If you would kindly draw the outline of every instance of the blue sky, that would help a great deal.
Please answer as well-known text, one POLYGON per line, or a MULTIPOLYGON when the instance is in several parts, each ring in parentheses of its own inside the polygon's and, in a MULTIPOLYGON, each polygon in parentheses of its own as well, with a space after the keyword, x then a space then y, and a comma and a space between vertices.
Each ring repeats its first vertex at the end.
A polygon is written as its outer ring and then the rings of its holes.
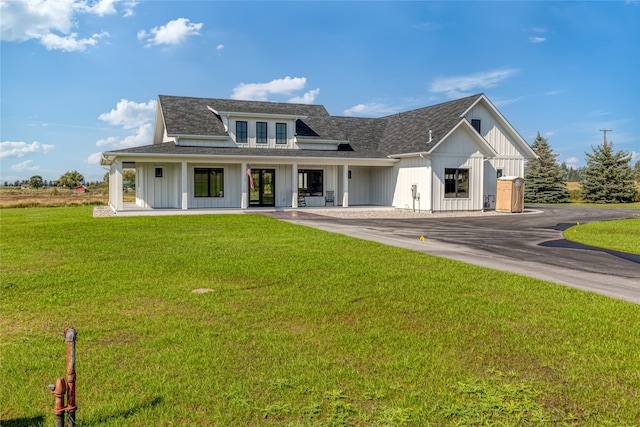
POLYGON ((99 165, 99 154, 104 151, 151 143, 158 94, 323 104, 331 114, 376 117, 430 105, 477 93, 485 93, 530 145, 539 130, 563 162, 576 167, 585 165, 585 153, 603 141, 602 129, 613 129, 607 136, 615 148, 634 153, 634 162, 640 159, 640 5, 637 1, 577 2, 536 1, 532 2, 422 2, 378 1, 306 2, 65 0, 0 1, 1 43, 0 184, 39 175, 48 180, 58 179, 65 171, 78 170, 89 181, 101 180, 106 171, 99 165))

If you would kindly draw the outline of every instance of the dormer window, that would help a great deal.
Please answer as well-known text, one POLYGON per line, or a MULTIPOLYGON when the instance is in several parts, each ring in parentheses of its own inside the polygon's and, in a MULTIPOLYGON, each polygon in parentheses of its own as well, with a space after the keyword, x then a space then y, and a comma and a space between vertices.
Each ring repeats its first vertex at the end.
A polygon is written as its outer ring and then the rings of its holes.
POLYGON ((286 144, 287 142, 287 124, 285 123, 276 123, 276 143, 279 144, 286 144))
POLYGON ((267 142, 267 122, 256 122, 256 143, 262 144, 266 144, 267 142))
POLYGON ((247 143, 247 121, 236 121, 236 142, 239 143, 247 143))
POLYGON ((471 121, 471 125, 475 128, 477 132, 481 134, 481 120, 479 119, 472 119, 471 121))

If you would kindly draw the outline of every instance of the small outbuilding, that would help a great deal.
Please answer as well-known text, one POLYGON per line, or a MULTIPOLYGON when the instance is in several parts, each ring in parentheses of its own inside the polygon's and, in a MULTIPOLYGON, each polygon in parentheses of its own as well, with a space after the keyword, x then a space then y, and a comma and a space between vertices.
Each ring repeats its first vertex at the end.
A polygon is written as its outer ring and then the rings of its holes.
POLYGON ((76 194, 83 193, 87 193, 88 191, 86 187, 81 185, 82 186, 77 186, 74 191, 76 194))
POLYGON ((524 179, 520 177, 509 176, 505 176, 497 179, 496 206, 496 211, 504 212, 519 213, 524 212, 524 179))

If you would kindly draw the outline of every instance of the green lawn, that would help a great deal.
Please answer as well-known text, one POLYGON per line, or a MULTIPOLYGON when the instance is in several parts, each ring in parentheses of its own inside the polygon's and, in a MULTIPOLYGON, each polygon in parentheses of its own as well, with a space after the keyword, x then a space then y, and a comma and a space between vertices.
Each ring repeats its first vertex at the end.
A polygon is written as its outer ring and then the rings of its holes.
POLYGON ((566 239, 578 242, 587 245, 631 253, 640 254, 640 218, 632 219, 598 222, 585 224, 578 224, 564 231, 564 234, 566 239))
POLYGON ((53 397, 45 386, 65 374, 65 347, 62 330, 73 325, 79 332, 77 347, 78 426, 245 426, 564 425, 637 425, 640 421, 640 306, 554 284, 282 222, 258 215, 219 215, 92 219, 92 207, 10 209, 0 210, 1 230, 0 328, 1 426, 53 425, 53 397), (213 292, 191 293, 196 288, 212 288, 213 292))

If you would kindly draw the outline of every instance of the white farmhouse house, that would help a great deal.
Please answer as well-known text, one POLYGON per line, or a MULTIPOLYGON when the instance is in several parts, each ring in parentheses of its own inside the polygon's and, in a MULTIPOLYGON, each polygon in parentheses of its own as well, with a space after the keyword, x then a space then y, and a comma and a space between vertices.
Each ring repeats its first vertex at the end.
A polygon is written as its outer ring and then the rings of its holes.
POLYGON ((158 100, 153 144, 102 153, 102 164, 110 167, 109 180, 109 204, 116 212, 124 210, 121 172, 128 167, 136 169, 136 205, 141 208, 158 209, 176 209, 277 207, 371 205, 432 211, 479 210, 495 208, 497 178, 503 175, 524 176, 524 162, 537 156, 485 95, 480 94, 448 102, 379 118, 332 117, 322 105, 314 105, 171 96, 159 95, 158 100))

